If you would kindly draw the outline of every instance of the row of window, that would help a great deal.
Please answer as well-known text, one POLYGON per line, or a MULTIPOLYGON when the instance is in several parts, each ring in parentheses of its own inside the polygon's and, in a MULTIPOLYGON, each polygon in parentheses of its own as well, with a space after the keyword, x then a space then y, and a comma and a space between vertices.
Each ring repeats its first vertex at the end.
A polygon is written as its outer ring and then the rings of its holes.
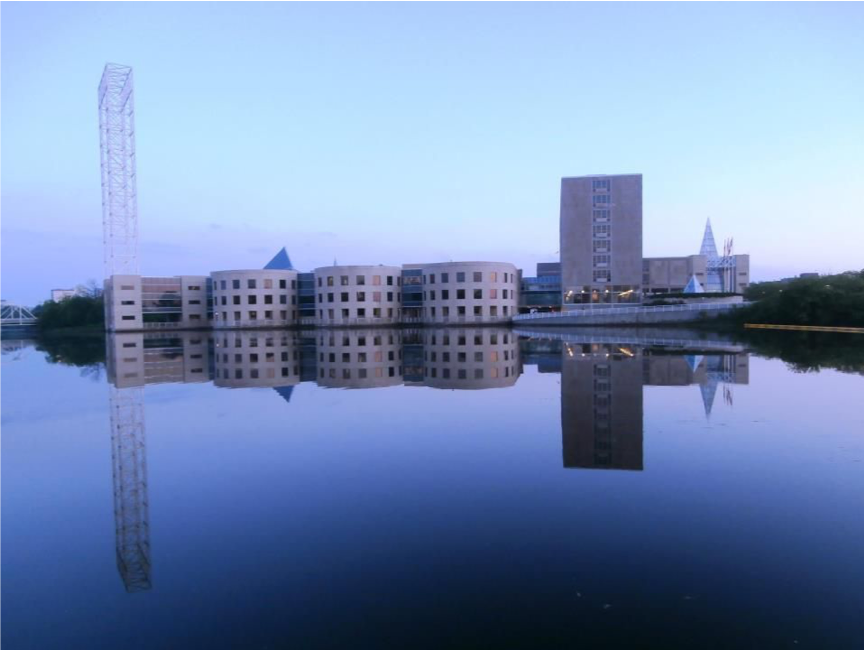
MULTIPOLYGON (((243 321, 243 312, 239 311, 228 312, 222 311, 220 320, 220 312, 216 312, 216 320, 229 321, 228 314, 233 313, 233 321, 243 321)), ((249 310, 245 312, 247 316, 245 320, 251 321, 255 321, 259 320, 259 313, 257 310, 249 310)), ((262 320, 267 321, 275 320, 274 311, 270 310, 264 310, 260 315, 262 320)), ((279 313, 278 320, 283 321, 288 321, 288 310, 281 310, 277 312, 279 313)), ((297 311, 291 311, 293 321, 297 319, 297 311)), ((195 314, 189 317, 194 318, 195 314)))
MULTIPOLYGON (((246 339, 249 347, 258 347, 259 339, 257 336, 252 336, 246 339)), ((264 342, 264 347, 275 347, 275 337, 265 337, 264 342)), ((229 348, 229 339, 225 336, 220 344, 218 340, 216 342, 216 347, 229 348)), ((234 339, 234 347, 237 348, 243 347, 244 339, 238 337, 234 339)), ((279 346, 284 347, 288 345, 288 337, 283 335, 280 339, 279 346)), ((295 350, 295 359, 297 358, 295 350)))
MULTIPOLYGON (((338 316, 342 319, 348 319, 353 317, 360 318, 391 318, 400 316, 400 309, 388 308, 375 307, 370 309, 362 308, 357 308, 353 310, 349 308, 341 308, 338 316)), ((327 310, 327 318, 332 321, 336 318, 336 310, 332 309, 327 310)), ((323 308, 318 310, 320 320, 325 318, 323 308)))
POLYGON ((611 187, 611 179, 592 179, 592 192, 606 192, 610 191, 611 187))
MULTIPOLYGON (((269 278, 264 278, 261 283, 263 289, 273 289, 277 282, 279 289, 288 289, 288 279, 280 279, 276 280, 269 278)), ((256 278, 246 278, 246 289, 254 289, 258 288, 258 283, 256 278)), ((241 279, 231 279, 231 288, 235 290, 241 289, 241 279)), ((227 290, 227 280, 219 280, 219 287, 222 291, 227 290)), ((296 280, 292 279, 290 282, 291 289, 296 289, 296 280)))
MULTIPOLYGON (((515 290, 491 288, 488 291, 488 299, 498 299, 500 294, 501 299, 515 298, 516 294, 515 290)), ((436 290, 423 291, 423 300, 436 300, 436 290)), ((483 299, 484 290, 480 288, 471 290, 473 299, 483 299)), ((466 299, 466 289, 456 289, 456 299, 461 300, 466 299)), ((440 291, 440 300, 450 300, 450 290, 444 289, 440 291)))
MULTIPOLYGON (((264 378, 272 379, 276 379, 276 368, 269 367, 264 369, 264 378)), ((260 369, 254 368, 249 370, 249 379, 262 379, 260 369)), ((234 370, 234 379, 240 380, 244 379, 244 374, 243 369, 238 368, 234 370)), ((287 377, 291 376, 291 371, 289 367, 281 367, 281 377, 287 377)), ((229 369, 222 369, 222 378, 226 380, 230 378, 230 374, 229 369)), ((293 374, 295 376, 299 375, 299 370, 295 365, 293 374)))
MULTIPOLYGON (((357 369, 357 379, 365 379, 369 377, 369 370, 372 370, 372 376, 376 378, 383 378, 385 375, 385 368, 380 367, 370 369, 362 368, 357 369)), ((325 368, 319 369, 319 378, 323 379, 328 376, 331 379, 337 379, 337 375, 336 368, 331 368, 325 373, 325 368)), ((397 377, 397 367, 391 366, 386 368, 386 377, 397 377)), ((352 379, 352 374, 351 369, 347 368, 343 368, 341 374, 341 379, 352 379)), ((398 376, 402 375, 401 365, 398 369, 398 376)))
MULTIPOLYGON (((383 341, 383 335, 374 335, 372 338, 372 346, 381 346, 383 341)), ((356 345, 360 347, 366 346, 367 338, 364 334, 364 336, 357 336, 356 345)), ((352 344, 349 336, 343 334, 341 341, 342 346, 351 346, 352 344)), ((335 347, 336 343, 335 344, 336 339, 335 335, 331 333, 328 339, 328 343, 330 347, 335 347)), ((387 336, 387 341, 389 345, 394 345, 394 336, 391 334, 387 336)), ((321 335, 319 341, 319 345, 325 346, 324 335, 321 335)))
MULTIPOLYGON (((265 352, 263 355, 263 361, 266 363, 276 363, 276 352, 265 352)), ((261 355, 258 353, 248 353, 248 359, 249 363, 259 363, 261 360, 261 355)), ((243 363, 243 354, 239 353, 235 353, 233 356, 233 363, 243 363)), ((290 360, 288 351, 282 351, 279 360, 282 362, 287 362, 290 360)), ((222 353, 222 363, 229 363, 229 353, 222 353)), ((297 360, 297 355, 295 350, 294 360, 297 360)))
MULTIPOLYGON (((455 337, 458 346, 467 345, 467 338, 465 334, 460 334, 455 337)), ((474 345, 483 345, 483 333, 476 333, 473 337, 473 341, 474 345)), ((499 337, 498 333, 489 333, 489 344, 498 345, 499 337)), ((451 333, 444 333, 442 336, 442 345, 451 345, 451 333)), ((438 334, 432 334, 430 338, 430 345, 438 345, 438 334)), ((503 344, 509 344, 510 335, 506 333, 501 336, 503 344)))
MULTIPOLYGON (((379 291, 370 292, 371 302, 382 302, 383 292, 379 291)), ((399 294, 389 291, 386 294, 386 302, 399 302, 399 294)), ((365 302, 367 297, 367 292, 358 290, 355 294, 356 302, 365 302)), ((351 302, 350 297, 350 292, 340 292, 340 302, 351 302)), ((335 302, 335 293, 326 293, 326 302, 331 303, 335 302)), ((323 304, 325 294, 319 292, 318 297, 318 302, 323 304)))
MULTIPOLYGON (((475 316, 482 316, 487 315, 491 317, 506 316, 510 316, 510 309, 508 305, 503 305, 499 314, 499 306, 495 305, 489 305, 486 309, 481 305, 474 305, 472 309, 471 314, 475 316)), ((453 313, 449 306, 444 306, 440 307, 440 313, 435 306, 423 308, 423 315, 435 318, 439 315, 443 318, 449 318, 453 313)), ((455 307, 455 316, 463 317, 468 314, 466 307, 460 305, 455 307)))
MULTIPOLYGON (((438 353, 435 351, 425 353, 424 357, 427 362, 438 362, 438 353)), ((489 352, 488 362, 498 362, 501 358, 499 351, 494 350, 489 352)), ((454 354, 458 363, 465 363, 469 360, 466 352, 458 352, 454 354)), ((473 355, 473 362, 484 362, 484 351, 476 351, 473 355)), ((445 351, 441 353, 441 362, 446 363, 451 362, 451 352, 445 351)), ((510 350, 503 350, 503 360, 510 361, 510 350)))
MULTIPOLYGON (((424 369, 424 373, 425 377, 438 378, 437 368, 433 367, 424 369)), ((468 378, 468 371, 465 369, 457 369, 455 378, 464 380, 468 378)), ((504 377, 517 376, 516 367, 512 368, 508 366, 504 368, 504 377)), ((476 368, 473 372, 473 379, 484 379, 484 369, 480 368, 476 368)), ((500 378, 501 374, 499 368, 489 368, 489 378, 500 378)), ((451 379, 451 369, 446 367, 441 369, 441 379, 451 379)))
MULTIPOLYGON (((333 352, 327 354, 325 359, 325 352, 319 352, 319 361, 323 363, 326 359, 329 363, 337 363, 337 354, 333 352)), ((402 360, 402 350, 389 350, 387 353, 387 361, 402 360)), ((384 362, 384 350, 376 350, 371 355, 371 362, 384 362)), ((366 352, 359 352, 355 354, 357 363, 366 363, 370 361, 369 356, 366 352)), ((351 352, 342 352, 340 356, 340 363, 351 363, 351 352)))
MULTIPOLYGON (((385 276, 377 275, 371 275, 371 286, 382 286, 382 278, 384 278, 387 286, 394 286, 394 276, 390 275, 385 276)), ((355 279, 354 284, 359 286, 366 285, 366 275, 354 275, 355 279)), ((340 275, 339 280, 340 286, 350 286, 350 276, 346 275, 340 275)), ((326 286, 330 287, 335 286, 336 276, 326 276, 326 286)), ((325 279, 322 277, 317 277, 318 287, 322 287, 325 279)), ((396 286, 400 286, 399 277, 396 275, 396 286)))
MULTIPOLYGON (((246 296, 247 298, 247 304, 252 305, 258 304, 258 300, 259 296, 254 294, 250 294, 246 296)), ((260 297, 263 298, 263 304, 274 304, 274 295, 270 294, 266 294, 260 297)), ((241 305, 242 301, 242 295, 232 295, 232 304, 237 305, 241 305)), ((286 294, 278 294, 279 299, 278 303, 284 305, 288 303, 286 294)), ((220 303, 223 306, 227 305, 228 296, 223 295, 219 297, 220 303)), ((292 294, 291 299, 291 305, 296 304, 296 296, 292 294)), ((197 300, 194 304, 199 304, 197 300)), ((189 304, 193 304, 191 300, 189 304)))
MULTIPOLYGON (((501 273, 493 271, 488 273, 488 281, 491 283, 498 282, 499 278, 504 283, 514 283, 516 279, 516 274, 505 272, 501 273)), ((432 273, 427 275, 423 275, 423 284, 436 284, 436 274, 432 273)), ((467 272, 455 272, 455 282, 462 283, 466 282, 467 272)), ((483 282, 483 272, 475 270, 472 274, 472 280, 476 283, 483 282)), ((450 273, 444 272, 437 276, 442 284, 446 284, 450 282, 450 273)))

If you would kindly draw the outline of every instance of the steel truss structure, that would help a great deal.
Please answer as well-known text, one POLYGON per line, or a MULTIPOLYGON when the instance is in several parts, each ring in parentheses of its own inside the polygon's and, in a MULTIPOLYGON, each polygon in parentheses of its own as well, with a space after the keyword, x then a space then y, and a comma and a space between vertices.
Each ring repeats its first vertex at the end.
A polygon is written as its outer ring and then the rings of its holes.
POLYGON ((27 308, 4 300, 0 305, 0 322, 3 325, 29 325, 34 324, 38 321, 31 311, 27 308))
POLYGON ((104 270, 106 278, 116 274, 138 275, 138 229, 133 78, 131 67, 109 63, 105 65, 98 91, 102 191, 104 270))
POLYGON ((110 396, 109 401, 111 429, 116 557, 118 570, 127 592, 147 591, 151 586, 151 574, 149 524, 149 511, 143 395, 144 387, 123 388, 119 389, 109 385, 110 396))

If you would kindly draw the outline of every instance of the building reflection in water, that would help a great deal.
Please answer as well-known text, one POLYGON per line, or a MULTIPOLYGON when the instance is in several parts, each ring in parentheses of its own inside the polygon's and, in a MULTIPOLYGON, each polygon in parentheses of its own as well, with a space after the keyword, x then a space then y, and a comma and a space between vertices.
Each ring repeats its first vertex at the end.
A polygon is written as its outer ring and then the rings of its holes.
POLYGON ((705 416, 710 417, 718 387, 723 384, 724 400, 731 405, 732 395, 729 384, 749 384, 749 357, 746 353, 714 351, 702 354, 671 353, 650 348, 640 348, 632 345, 563 343, 561 353, 561 402, 563 466, 569 468, 643 470, 643 386, 686 386, 697 384, 700 390, 705 416))
POLYGON ((541 339, 520 339, 512 330, 500 328, 389 329, 369 330, 341 329, 305 331, 265 330, 111 334, 106 341, 113 468, 116 557, 121 580, 129 593, 151 588, 151 573, 144 398, 145 385, 174 382, 213 382, 217 388, 271 388, 288 403, 294 387, 303 382, 316 382, 320 387, 351 389, 388 387, 402 384, 440 389, 493 389, 514 386, 523 371, 523 364, 536 364, 539 373, 560 373, 563 467, 643 470, 643 386, 699 386, 706 416, 710 416, 719 386, 723 386, 724 401, 731 403, 731 383, 748 383, 749 357, 740 351, 712 350, 689 354, 633 344, 575 343, 541 339))

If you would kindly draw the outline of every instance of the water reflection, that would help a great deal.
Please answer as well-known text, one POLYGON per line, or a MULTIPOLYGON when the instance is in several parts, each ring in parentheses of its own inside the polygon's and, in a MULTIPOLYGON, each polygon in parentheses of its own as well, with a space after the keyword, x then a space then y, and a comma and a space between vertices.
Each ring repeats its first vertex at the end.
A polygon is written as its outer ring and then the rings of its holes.
POLYGON ((132 592, 151 588, 144 393, 145 385, 173 382, 212 382, 217 389, 271 388, 288 404, 297 385, 307 381, 329 389, 370 389, 403 385, 455 390, 497 389, 515 386, 526 365, 535 365, 540 373, 559 373, 563 468, 643 470, 643 386, 699 386, 705 415, 709 418, 720 386, 725 404, 732 405, 731 384, 749 382, 749 355, 729 342, 651 341, 622 336, 619 343, 613 337, 600 342, 588 334, 522 338, 509 329, 485 328, 409 330, 237 331, 210 333, 111 334, 106 349, 111 421, 117 567, 126 590, 132 592))

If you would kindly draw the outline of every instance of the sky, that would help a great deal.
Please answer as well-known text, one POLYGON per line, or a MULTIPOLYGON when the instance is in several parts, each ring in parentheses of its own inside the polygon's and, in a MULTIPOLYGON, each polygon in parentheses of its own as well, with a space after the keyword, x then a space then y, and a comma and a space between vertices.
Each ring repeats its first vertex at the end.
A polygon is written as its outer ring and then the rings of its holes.
POLYGON ((0 7, 0 216, 3 298, 32 305, 48 298, 50 291, 103 277, 97 86, 106 61, 134 67, 141 273, 151 275, 207 274, 212 270, 262 267, 283 244, 300 271, 333 263, 407 263, 458 260, 510 261, 532 275, 536 262, 557 261, 560 178, 586 174, 643 173, 645 257, 697 254, 706 218, 710 217, 718 244, 732 236, 736 253, 750 253, 753 280, 773 279, 808 271, 837 272, 864 267, 864 3, 365 4, 223 3, 3 3, 0 7))

